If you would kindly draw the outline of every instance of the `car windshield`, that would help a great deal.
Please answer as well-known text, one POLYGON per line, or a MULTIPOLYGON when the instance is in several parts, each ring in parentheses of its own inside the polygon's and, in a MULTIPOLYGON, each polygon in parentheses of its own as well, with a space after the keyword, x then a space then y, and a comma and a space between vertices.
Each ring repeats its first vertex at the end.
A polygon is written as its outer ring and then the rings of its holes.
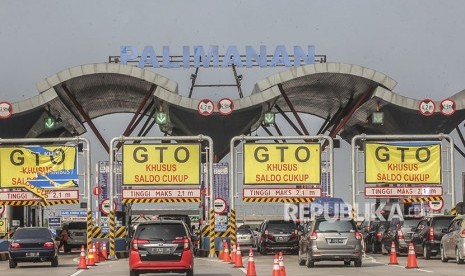
POLYGON ((18 229, 14 234, 13 239, 22 239, 41 238, 48 238, 52 237, 48 229, 44 228, 32 228, 30 229, 18 229))
POLYGON ((138 239, 155 240, 165 241, 166 240, 174 240, 174 239, 186 237, 186 233, 184 228, 181 224, 178 223, 174 224, 162 224, 140 225, 138 226, 136 235, 135 235, 138 239))
POLYGON ((285 233, 289 233, 293 232, 295 228, 295 224, 292 222, 282 221, 284 222, 270 222, 267 228, 268 231, 272 233, 280 233, 278 232, 285 233))
POLYGON ((238 229, 237 232, 237 234, 241 235, 245 235, 252 234, 252 231, 249 229, 238 229))
POLYGON ((86 222, 70 222, 68 225, 68 229, 74 229, 85 230, 87 229, 87 225, 86 222))
POLYGON ((327 221, 319 221, 316 226, 315 231, 318 232, 346 232, 355 231, 355 225, 352 221, 342 220, 331 220, 327 221))
POLYGON ((443 228, 444 229, 448 229, 447 228, 451 222, 453 218, 454 217, 449 217, 451 218, 437 218, 435 219, 435 223, 433 224, 433 228, 435 232, 441 232, 443 228))
POLYGON ((417 226, 421 219, 420 218, 416 219, 408 219, 400 220, 399 218, 395 218, 391 221, 389 229, 394 229, 398 227, 399 226, 403 228, 412 228, 417 226))

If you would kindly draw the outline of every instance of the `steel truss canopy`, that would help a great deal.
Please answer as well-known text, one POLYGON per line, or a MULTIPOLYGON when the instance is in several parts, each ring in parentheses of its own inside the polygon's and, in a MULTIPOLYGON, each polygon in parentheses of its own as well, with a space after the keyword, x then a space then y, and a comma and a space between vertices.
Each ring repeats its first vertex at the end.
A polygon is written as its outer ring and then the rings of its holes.
MULTIPOLYGON (((38 83, 37 88, 40 95, 18 102, 12 103, 13 115, 7 119, 0 120, 0 138, 11 138, 69 137, 83 134, 87 131, 85 123, 99 136, 99 132, 92 123, 93 119, 113 113, 135 113, 134 119, 123 135, 128 136, 141 121, 145 120, 145 127, 157 111, 168 113, 169 123, 159 128, 168 135, 180 136, 207 135, 213 139, 215 155, 221 158, 229 152, 229 143, 232 137, 240 135, 248 135, 262 124, 265 112, 282 113, 292 112, 299 120, 298 113, 304 113, 322 118, 325 122, 317 134, 329 133, 333 137, 338 135, 348 142, 357 134, 426 134, 451 133, 465 118, 465 90, 449 97, 456 102, 456 112, 449 116, 442 115, 439 109, 441 99, 435 102, 436 108, 435 113, 428 117, 421 115, 418 109, 421 100, 404 97, 392 91, 397 83, 387 75, 358 65, 338 63, 320 63, 295 67, 271 76, 256 83, 250 96, 234 99, 234 112, 226 116, 219 114, 216 105, 212 116, 201 116, 197 110, 200 100, 179 95, 177 83, 156 73, 151 69, 143 69, 133 66, 114 63, 103 63, 99 64, 87 64, 64 70, 38 83), (378 110, 384 113, 384 123, 380 125, 371 123, 371 115, 378 110), (50 116, 56 119, 56 124, 53 129, 47 129, 44 125, 44 120, 50 116)), ((138 136, 144 136, 148 131, 140 132, 138 136)), ((102 139, 102 144, 109 144, 102 139)))

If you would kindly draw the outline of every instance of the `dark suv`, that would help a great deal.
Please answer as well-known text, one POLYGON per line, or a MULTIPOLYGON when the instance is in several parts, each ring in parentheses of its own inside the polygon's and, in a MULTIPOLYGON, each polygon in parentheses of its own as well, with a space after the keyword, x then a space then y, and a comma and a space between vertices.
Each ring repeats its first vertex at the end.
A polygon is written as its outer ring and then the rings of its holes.
POLYGON ((419 223, 416 229, 413 234, 412 242, 414 243, 415 250, 417 254, 422 254, 425 259, 430 259, 431 256, 435 256, 439 254, 440 250, 440 243, 442 238, 444 234, 442 229, 446 229, 454 218, 454 216, 448 215, 435 215, 433 216, 427 216, 422 219, 419 223))
POLYGON ((129 262, 130 276, 136 276, 142 273, 186 273, 187 276, 192 276, 194 268, 194 256, 192 238, 187 226, 184 222, 177 220, 160 220, 158 221, 144 222, 139 224, 136 229, 131 244, 129 256, 129 262))
POLYGON ((407 217, 399 218, 395 217, 390 221, 388 229, 384 232, 383 241, 384 248, 387 252, 391 252, 392 241, 395 241, 396 253, 408 253, 409 244, 411 240, 416 227, 422 218, 423 217, 407 217))
POLYGON ((67 253, 71 252, 72 248, 77 248, 81 249, 82 246, 87 247, 87 224, 88 223, 79 221, 77 222, 70 222, 65 225, 68 229, 69 234, 69 238, 67 241, 67 245, 64 246, 64 252, 67 253))
POLYGON ((288 251, 293 253, 297 253, 299 244, 298 231, 296 223, 292 221, 278 220, 270 220, 265 222, 261 225, 260 232, 261 232, 259 244, 259 249, 261 254, 266 254, 270 252, 283 251, 288 251))

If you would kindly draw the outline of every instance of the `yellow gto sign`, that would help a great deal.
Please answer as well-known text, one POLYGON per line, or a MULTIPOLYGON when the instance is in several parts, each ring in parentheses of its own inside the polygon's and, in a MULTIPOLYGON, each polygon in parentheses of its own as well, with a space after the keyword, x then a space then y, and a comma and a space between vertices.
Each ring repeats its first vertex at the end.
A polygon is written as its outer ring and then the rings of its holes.
POLYGON ((413 146, 403 144, 401 145, 376 143, 366 143, 365 147, 366 183, 390 183, 423 184, 439 184, 441 181, 441 148, 440 144, 415 145, 413 146))
POLYGON ((297 144, 244 144, 244 185, 277 184, 320 184, 321 174, 321 164, 320 143, 315 143, 297 144))
POLYGON ((123 145, 123 185, 171 185, 175 184, 192 185, 200 185, 200 144, 150 144, 148 145, 123 145))

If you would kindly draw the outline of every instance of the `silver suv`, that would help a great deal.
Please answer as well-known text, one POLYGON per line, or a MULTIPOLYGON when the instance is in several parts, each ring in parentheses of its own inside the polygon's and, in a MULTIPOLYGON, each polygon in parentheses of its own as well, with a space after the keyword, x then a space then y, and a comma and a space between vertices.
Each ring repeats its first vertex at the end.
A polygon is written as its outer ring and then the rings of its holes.
POLYGON ((68 228, 69 234, 69 238, 65 247, 64 245, 64 251, 67 253, 71 252, 72 247, 73 248, 79 248, 79 249, 84 245, 85 248, 87 245, 87 226, 86 222, 70 222, 66 225, 68 228))
POLYGON ((465 263, 465 215, 461 215, 454 218, 448 227, 448 228, 443 231, 444 235, 441 240, 440 248, 441 258, 441 262, 447 262, 451 258, 455 258, 457 264, 461 264, 465 263))
POLYGON ((344 261, 344 264, 348 266, 353 260, 355 267, 361 267, 362 263, 362 243, 361 245, 362 235, 357 230, 355 222, 351 219, 333 219, 317 218, 308 231, 306 231, 299 245, 299 264, 309 267, 314 267, 315 262, 322 261, 344 261))

